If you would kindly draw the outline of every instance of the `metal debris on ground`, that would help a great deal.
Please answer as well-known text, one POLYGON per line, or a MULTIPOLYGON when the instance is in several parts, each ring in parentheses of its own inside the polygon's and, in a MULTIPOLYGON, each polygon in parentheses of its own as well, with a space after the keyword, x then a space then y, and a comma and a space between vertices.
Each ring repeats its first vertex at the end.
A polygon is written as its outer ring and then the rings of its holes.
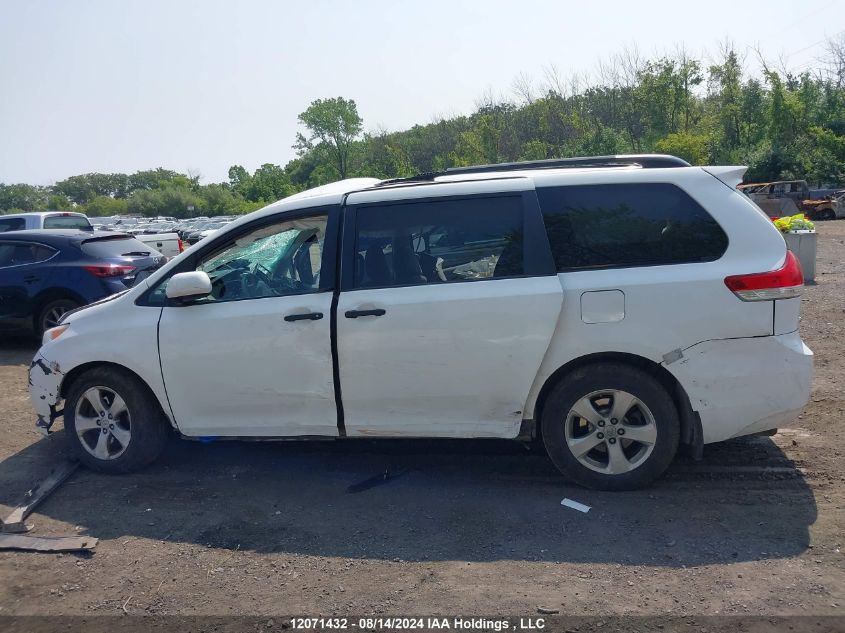
POLYGON ((87 536, 61 537, 39 537, 16 534, 0 534, 0 550, 16 550, 46 552, 61 552, 90 551, 94 549, 98 542, 98 538, 87 536))
POLYGON ((591 507, 569 499, 565 498, 561 501, 561 505, 577 510, 581 512, 586 513, 591 509, 591 507))
POLYGON ((40 483, 25 494, 24 499, 2 522, 2 533, 19 533, 28 532, 32 527, 25 524, 25 519, 34 509, 40 503, 71 475, 75 472, 79 465, 78 462, 65 461, 52 470, 50 474, 40 483))
POLYGON ((57 537, 39 537, 19 534, 31 530, 32 526, 24 523, 25 519, 34 509, 39 504, 75 471, 79 463, 67 461, 53 469, 46 479, 26 493, 24 501, 18 506, 4 519, 0 521, 0 550, 15 550, 45 552, 63 552, 92 551, 98 543, 98 538, 87 536, 57 537))

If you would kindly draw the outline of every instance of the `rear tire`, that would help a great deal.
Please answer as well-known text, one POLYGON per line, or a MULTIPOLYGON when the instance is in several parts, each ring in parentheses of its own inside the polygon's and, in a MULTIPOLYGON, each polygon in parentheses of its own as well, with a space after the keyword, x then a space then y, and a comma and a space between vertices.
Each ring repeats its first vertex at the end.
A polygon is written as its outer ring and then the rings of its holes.
POLYGON ((612 491, 631 490, 646 486, 663 474, 674 458, 679 444, 680 426, 678 411, 666 390, 652 375, 621 362, 583 366, 570 373, 554 387, 546 400, 541 414, 542 436, 548 455, 557 468, 567 477, 584 487, 612 491))
POLYGON ((56 326, 63 315, 70 311, 80 307, 80 303, 71 299, 59 299, 50 301, 41 308, 35 320, 35 330, 40 337, 46 330, 56 326))
POLYGON ((169 434, 167 423, 154 395, 145 384, 124 369, 109 367, 97 367, 84 373, 72 384, 66 399, 64 420, 66 432, 74 452, 80 461, 93 470, 112 474, 135 471, 149 464, 159 456, 166 444, 169 434))

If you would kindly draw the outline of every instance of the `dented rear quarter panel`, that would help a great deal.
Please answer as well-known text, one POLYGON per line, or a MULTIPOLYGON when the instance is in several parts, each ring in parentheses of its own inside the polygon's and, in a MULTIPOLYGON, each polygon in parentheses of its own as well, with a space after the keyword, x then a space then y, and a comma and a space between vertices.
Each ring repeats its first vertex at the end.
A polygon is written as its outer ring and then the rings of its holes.
POLYGON ((704 341, 683 351, 682 358, 665 366, 685 388, 693 408, 701 417, 704 443, 711 443, 753 433, 774 429, 793 420, 808 401, 813 373, 813 353, 802 341, 797 331, 784 335, 737 339, 704 341))

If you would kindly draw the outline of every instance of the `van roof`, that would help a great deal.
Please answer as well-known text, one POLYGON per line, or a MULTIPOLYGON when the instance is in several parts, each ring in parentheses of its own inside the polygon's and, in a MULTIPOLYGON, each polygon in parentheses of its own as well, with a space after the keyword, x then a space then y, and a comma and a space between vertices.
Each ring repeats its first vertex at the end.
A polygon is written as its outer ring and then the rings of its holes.
MULTIPOLYGON (((517 162, 450 168, 437 172, 422 173, 414 176, 381 180, 376 178, 350 178, 306 190, 280 200, 262 209, 235 220, 235 224, 241 224, 249 219, 305 207, 337 204, 348 194, 443 183, 467 182, 499 179, 503 180, 526 178, 542 174, 596 172, 600 170, 618 171, 685 168, 689 169, 693 167, 681 158, 662 154, 633 154, 629 155, 610 155, 517 162)), ((711 166, 698 168, 703 169, 732 188, 736 187, 742 180, 742 176, 747 168, 743 166, 711 166)))

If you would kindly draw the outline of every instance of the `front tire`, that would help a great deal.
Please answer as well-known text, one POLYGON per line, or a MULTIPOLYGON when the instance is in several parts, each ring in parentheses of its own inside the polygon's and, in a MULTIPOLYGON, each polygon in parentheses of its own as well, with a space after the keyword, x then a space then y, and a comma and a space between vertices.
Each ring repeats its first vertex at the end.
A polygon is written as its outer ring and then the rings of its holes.
POLYGON ((637 489, 649 484, 665 472, 677 452, 680 430, 678 411, 666 390, 651 374, 624 364, 608 363, 588 365, 575 370, 556 385, 547 398, 541 414, 541 425, 544 444, 551 460, 563 474, 580 485, 590 488, 613 491, 637 489))
POLYGON ((86 372, 73 383, 68 393, 65 406, 65 428, 75 454, 82 463, 94 470, 107 473, 124 473, 137 470, 149 464, 159 456, 167 441, 168 429, 164 416, 153 394, 140 380, 125 370, 109 367, 97 367, 86 372))

